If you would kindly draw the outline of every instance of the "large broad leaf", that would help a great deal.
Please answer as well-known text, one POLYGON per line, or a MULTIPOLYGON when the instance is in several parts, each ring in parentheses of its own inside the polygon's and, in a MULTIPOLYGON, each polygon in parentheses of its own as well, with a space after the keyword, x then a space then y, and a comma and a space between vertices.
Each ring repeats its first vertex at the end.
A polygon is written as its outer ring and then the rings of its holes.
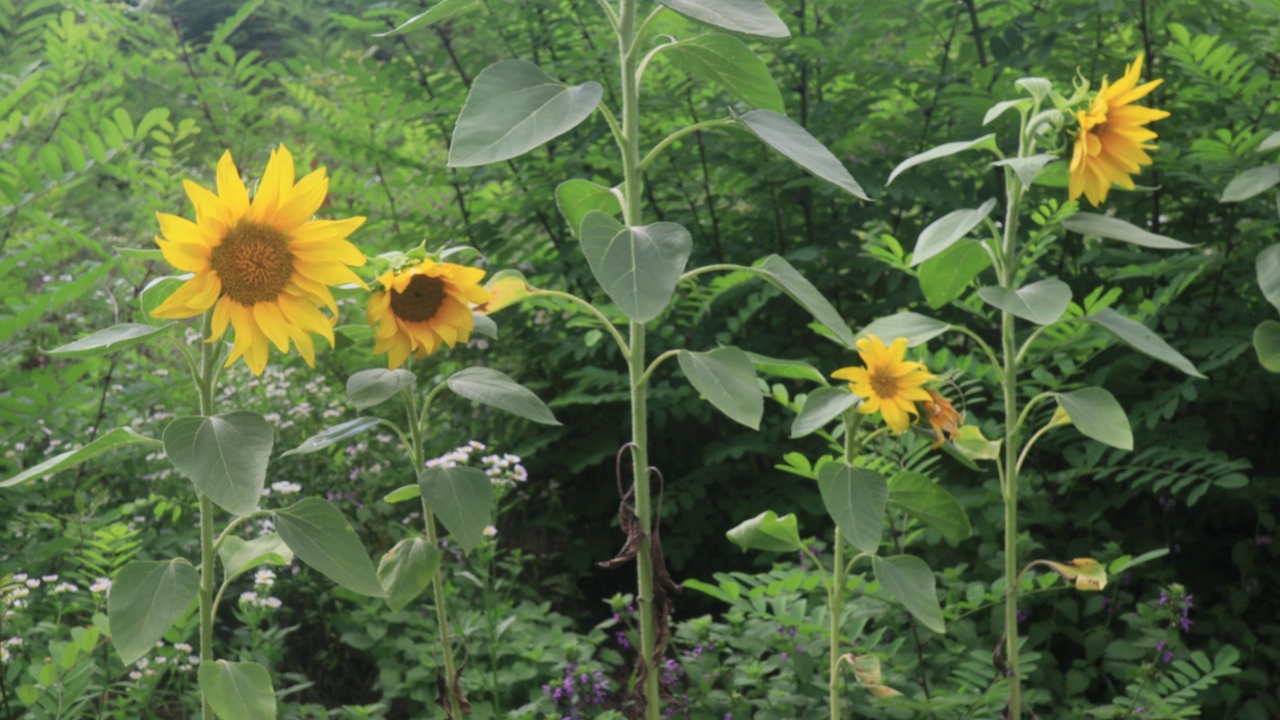
POLYGON ((755 107, 780 113, 784 112, 783 98, 766 65, 746 44, 734 37, 720 34, 708 34, 662 47, 662 54, 677 67, 698 78, 719 84, 737 98, 755 107))
POLYGON ((545 425, 560 425, 547 405, 530 390, 521 385, 505 374, 491 368, 477 366, 462 369, 448 378, 446 382, 449 388, 458 395, 545 425))
POLYGON ((1196 246, 1161 235, 1150 232, 1118 218, 1090 213, 1078 212, 1064 219, 1062 224, 1066 230, 1088 236, 1094 236, 1124 241, 1132 244, 1155 249, 1188 249, 1196 246))
POLYGON ((390 31, 372 34, 376 37, 384 37, 397 34, 415 26, 423 28, 442 22, 463 13, 481 6, 483 0, 442 0, 428 10, 412 17, 390 31))
POLYGON ((385 597, 384 591, 371 562, 354 530, 342 513, 329 503, 317 498, 306 498, 275 513, 276 529, 283 540, 300 559, 338 584, 354 592, 371 597, 385 597))
POLYGON ((678 361, 682 371, 694 387, 705 399, 730 418, 757 431, 765 408, 753 363, 747 353, 735 347, 724 347, 712 351, 699 353, 681 350, 678 355, 678 361))
POLYGON ((504 269, 494 274, 486 283, 484 287, 491 293, 492 297, 488 302, 476 307, 473 313, 473 319, 477 313, 491 314, 525 299, 535 290, 518 270, 504 269))
POLYGON ((396 396, 402 390, 413 387, 417 377, 411 372, 403 369, 374 368, 357 372, 350 377, 346 384, 346 394, 349 401, 358 410, 376 406, 396 396))
POLYGON ((441 551, 424 538, 403 538, 384 555, 378 566, 378 575, 387 594, 387 603, 392 612, 397 612, 405 607, 416 598, 429 586, 439 570, 442 556, 441 551))
POLYGON ((913 156, 900 163, 891 173, 885 185, 891 184, 896 177, 906 170, 923 163, 949 156, 973 148, 996 149, 995 134, 989 134, 973 140, 953 142, 944 144, 913 156))
POLYGON ((485 526, 489 524, 495 499, 492 484, 488 476, 480 469, 469 467, 441 467, 426 468, 419 476, 419 485, 421 496, 467 554, 481 542, 485 526))
POLYGON ((889 481, 889 492, 888 501, 890 505, 904 511, 926 525, 938 531, 947 542, 956 543, 972 535, 972 528, 965 512, 957 500, 937 483, 921 473, 905 471, 893 476, 889 481))
POLYGON ((162 436, 166 453, 180 473, 192 481, 199 491, 225 510, 235 515, 247 515, 255 510, 263 489, 274 437, 272 426, 259 414, 243 411, 212 417, 181 417, 171 422, 162 436))
POLYGON ((514 158, 574 128, 589 116, 599 103, 604 89, 595 81, 572 87, 553 79, 533 64, 518 60, 506 60, 490 66, 476 77, 455 127, 447 163, 452 167, 478 166, 514 158))
POLYGON ((922 559, 907 554, 884 558, 873 557, 873 568, 876 578, 885 590, 896 597, 914 617, 931 630, 940 634, 946 632, 940 605, 937 598, 935 578, 932 571, 922 559))
POLYGON ((860 199, 871 200, 835 155, 801 126, 783 115, 769 110, 754 110, 738 117, 738 121, 765 143, 815 176, 831 183, 860 199))
POLYGON ((1253 345, 1258 356, 1260 364, 1269 371, 1275 373, 1280 373, 1280 323, 1273 320, 1264 320, 1255 330, 1253 337, 1253 345))
POLYGON ((1239 202, 1253 197, 1271 188, 1280 183, 1280 164, 1272 164, 1248 170, 1232 179, 1224 190, 1220 198, 1220 202, 1239 202))
POLYGON ((664 5, 693 20, 724 29, 748 35, 765 38, 787 38, 791 36, 786 25, 778 15, 762 0, 657 0, 664 5))
POLYGON ((987 217, 996 204, 995 198, 990 198, 977 209, 967 209, 954 211, 933 222, 922 231, 917 241, 912 257, 911 266, 917 265, 941 253, 963 238, 987 217))
POLYGON ((809 380, 824 385, 829 385, 828 381, 819 370, 808 363, 802 361, 769 357, 748 352, 748 356, 758 372, 765 374, 783 378, 799 380, 809 380))
POLYGON ((692 240, 687 230, 677 224, 664 222, 638 227, 625 227, 604 212, 592 211, 585 216, 580 230, 580 242, 594 275, 610 298, 632 321, 644 323, 656 317, 666 308, 692 251, 692 240))
POLYGON ((1256 268, 1257 282, 1265 297, 1276 309, 1280 311, 1280 242, 1263 249, 1258 255, 1256 261, 1256 268))
POLYGON ((232 662, 224 660, 216 660, 201 664, 199 669, 198 680, 202 696, 206 699, 220 720, 274 720, 277 716, 276 699, 268 671, 261 665, 255 662, 232 662))
POLYGON ((998 309, 1006 311, 1017 317, 1042 325, 1048 325, 1060 319, 1070 303, 1072 295, 1070 288, 1063 282, 1055 278, 1049 278, 1025 286, 1017 290, 994 286, 979 288, 978 294, 984 301, 998 309))
POLYGON ((570 226, 575 235, 579 234, 583 219, 589 212, 598 211, 612 216, 621 215, 622 209, 618 196, 609 188, 584 179, 573 179, 561 183, 555 190, 555 196, 557 207, 570 226))
POLYGON ((325 448, 367 431, 378 425, 383 420, 375 417, 360 417, 328 428, 307 439, 297 447, 283 453, 281 457, 314 452, 325 448))
POLYGON ((1190 361, 1143 324, 1128 318, 1108 308, 1101 308, 1083 319, 1105 329, 1133 348, 1155 359, 1166 363, 1191 376, 1203 379, 1206 377, 1198 372, 1190 361))
POLYGON ((1087 387, 1073 392, 1056 394, 1057 403, 1070 418, 1073 425, 1084 435, 1105 444, 1125 450, 1133 450, 1133 438, 1130 424, 1122 407, 1108 391, 1095 387, 1087 387))
POLYGON ((991 163, 994 166, 1011 168, 1024 186, 1030 187, 1035 181, 1047 164, 1057 159, 1057 156, 1049 154, 1038 154, 1033 156, 1009 158, 991 163))
POLYGON ((777 255, 770 255, 748 269, 764 277, 780 289, 806 310, 841 342, 848 347, 852 347, 855 339, 847 324, 839 313, 812 283, 811 283, 783 258, 777 255))
POLYGON ((48 351, 48 355, 56 357, 81 358, 99 356, 144 343, 171 334, 177 324, 169 324, 156 326, 133 323, 116 325, 48 351))
POLYGON ((859 403, 860 398, 852 393, 844 386, 819 388, 809 393, 803 407, 794 420, 791 429, 791 438, 797 438, 805 436, 820 429, 850 408, 859 403))
POLYGON ((791 552, 802 550, 804 546, 799 536, 797 520, 794 514, 778 517, 774 511, 770 510, 741 523, 726 533, 727 537, 745 551, 752 549, 774 552, 791 552))
POLYGON ((42 477, 77 466, 87 461, 118 448, 139 444, 162 445, 160 441, 139 434, 129 427, 115 429, 99 437, 92 442, 78 449, 61 453, 0 482, 0 488, 13 486, 29 480, 42 477))
POLYGON ((294 553, 278 534, 273 532, 248 541, 233 535, 225 537, 218 549, 218 555, 222 562, 226 579, 231 579, 242 573, 263 565, 285 566, 293 563, 294 553))
POLYGON ((889 492, 886 479, 878 473, 838 461, 824 464, 819 470, 817 480, 824 505, 843 536, 858 550, 874 554, 879 546, 884 524, 885 510, 889 492))
POLYGON ((977 276, 991 265, 991 257, 979 241, 962 239, 943 252, 924 262, 919 268, 918 277, 921 289, 930 307, 936 309, 944 306, 961 295, 977 276))
POLYGON ((107 607, 111 638, 124 664, 130 665, 149 653, 174 623, 178 621, 194 603, 198 595, 199 577, 193 566, 182 557, 163 562, 143 561, 131 562, 119 570, 113 579, 107 607))
POLYGON ((874 335, 887 345, 900 337, 907 338, 909 347, 920 345, 950 329, 950 324, 912 312, 904 312, 876 320, 866 327, 858 334, 858 338, 874 335))

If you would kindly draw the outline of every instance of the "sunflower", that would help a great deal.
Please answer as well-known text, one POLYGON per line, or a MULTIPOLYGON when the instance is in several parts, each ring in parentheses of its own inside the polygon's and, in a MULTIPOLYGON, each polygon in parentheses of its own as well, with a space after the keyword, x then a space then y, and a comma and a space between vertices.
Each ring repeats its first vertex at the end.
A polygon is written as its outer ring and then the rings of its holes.
POLYGON ((963 424, 963 420, 950 401, 943 397, 937 392, 933 390, 925 390, 931 398, 922 402, 922 409, 925 418, 933 428, 937 436, 937 440, 932 447, 936 448, 942 445, 948 435, 953 442, 959 435, 959 427, 963 424))
POLYGON ((428 258, 417 264, 386 272, 377 279, 384 289, 373 293, 366 307, 366 316, 370 324, 375 326, 375 354, 387 352, 390 369, 399 368, 411 354, 420 358, 435 352, 442 343, 451 347, 457 342, 466 343, 473 329, 471 305, 488 302, 493 295, 478 284, 485 274, 483 270, 450 263, 438 263, 428 258))
POLYGON ((896 433, 903 433, 910 425, 909 415, 919 415, 914 401, 928 401, 932 398, 922 386, 934 378, 921 363, 903 360, 908 343, 906 338, 898 338, 887 348, 877 336, 869 335, 857 341, 858 352, 866 366, 865 368, 851 367, 842 368, 832 373, 832 377, 849 381, 849 390, 864 399, 857 409, 862 415, 880 411, 887 425, 896 433))
POLYGON ((1069 198, 1075 200, 1083 193, 1095 208, 1103 202, 1113 183, 1131 191, 1135 186, 1130 176, 1140 172, 1140 166, 1153 164, 1145 151, 1156 146, 1145 144, 1158 136, 1145 127, 1147 123, 1169 117, 1169 112, 1130 104, 1149 93, 1163 81, 1158 79, 1138 86, 1144 56, 1140 53, 1133 64, 1126 67, 1125 75, 1112 86, 1105 80, 1088 110, 1077 111, 1078 130, 1069 171, 1069 198))
POLYGON ((169 263, 194 275, 150 314, 157 318, 186 319, 213 309, 210 342, 223 337, 229 324, 235 328, 234 344, 227 365, 242 357, 254 375, 265 370, 270 343, 285 353, 293 343, 308 363, 314 367, 313 332, 334 343, 333 322, 318 307, 324 304, 336 317, 337 307, 328 286, 351 282, 365 285, 349 267, 366 264, 365 255, 344 238, 365 223, 363 216, 340 220, 310 220, 326 198, 328 181, 324 167, 296 182, 292 154, 282 145, 271 153, 263 178, 252 201, 228 150, 222 155, 217 168, 217 194, 186 179, 183 185, 196 210, 196 222, 174 215, 156 213, 163 236, 155 239, 169 263))

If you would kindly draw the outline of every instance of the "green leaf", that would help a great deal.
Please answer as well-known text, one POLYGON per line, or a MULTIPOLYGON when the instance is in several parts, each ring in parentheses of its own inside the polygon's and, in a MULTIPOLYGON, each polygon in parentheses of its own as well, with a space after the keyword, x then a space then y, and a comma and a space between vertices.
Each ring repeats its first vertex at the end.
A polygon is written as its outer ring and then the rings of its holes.
POLYGON ((950 324, 912 312, 903 312, 887 317, 878 319, 867 326, 858 335, 859 339, 873 334, 888 345, 901 336, 907 338, 909 347, 914 347, 938 336, 950 329, 950 324))
POLYGON ((1063 226, 1066 230, 1084 235, 1120 240, 1144 247, 1156 249, 1188 249, 1196 246, 1147 231, 1118 218, 1091 213, 1077 212, 1063 220, 1063 226))
POLYGON ((897 598, 912 615, 928 628, 939 634, 945 633, 945 627, 940 605, 937 599, 935 578, 932 571, 922 559, 911 555, 900 555, 886 558, 872 557, 875 576, 885 590, 897 598))
POLYGON ((788 379, 803 380, 810 380, 825 386, 829 384, 825 376, 813 366, 803 361, 768 357, 748 352, 748 356, 758 372, 765 374, 788 379))
POLYGON ((417 377, 411 372, 403 369, 393 369, 375 368, 360 371, 352 375, 346 383, 346 393, 348 400, 358 411, 378 405, 396 396, 402 390, 413 387, 417 377))
POLYGON ((372 37, 384 37, 400 33, 415 25, 425 27, 439 23, 481 6, 483 0, 442 0, 431 8, 407 20, 392 30, 381 33, 374 33, 372 37))
POLYGON ((709 402, 731 419, 758 431, 764 408, 764 400, 759 388, 754 366, 748 354, 736 347, 725 347, 707 352, 693 352, 681 350, 678 355, 678 361, 682 371, 696 390, 709 402))
POLYGON ((818 472, 817 481, 825 507, 843 536, 858 550, 874 554, 878 548, 883 530, 885 510, 889 492, 886 479, 878 473, 861 468, 855 468, 842 461, 823 464, 818 472))
POLYGON ((820 429, 840 415, 846 410, 858 404, 861 398, 848 391, 847 387, 842 385, 838 387, 826 387, 816 389, 808 394, 803 407, 792 423, 791 438, 803 437, 820 429))
POLYGON ((974 148, 980 148, 992 150, 996 150, 995 134, 989 134, 973 140, 947 143, 910 157, 902 162, 892 172, 886 182, 886 186, 892 183, 895 178, 903 172, 912 167, 974 148))
POLYGON ((1253 335, 1253 345, 1258 356, 1260 364, 1267 370, 1273 373, 1280 373, 1280 323, 1269 319, 1264 321, 1257 326, 1253 335))
POLYGON ((405 607, 416 598, 429 586, 439 570, 442 555, 439 549, 425 539, 416 537, 402 539, 389 551, 385 553, 378 566, 378 575, 387 594, 387 604, 392 612, 397 612, 405 607))
POLYGON ((200 664, 198 682, 202 696, 207 700, 220 720, 274 720, 277 715, 276 699, 268 671, 261 665, 255 662, 232 662, 224 660, 215 660, 200 664))
POLYGON ((13 486, 29 480, 44 477, 76 466, 118 448, 139 444, 162 445, 160 441, 139 434, 130 427, 115 429, 97 438, 92 442, 78 449, 61 453, 0 482, 0 488, 13 486))
POLYGON ((740 524, 727 532, 726 536, 745 551, 752 549, 773 552, 791 552, 802 550, 804 546, 799 536, 796 516, 792 514, 780 517, 770 510, 740 524))
POLYGON ((505 374, 492 368, 476 366, 463 369, 449 377, 446 382, 453 392, 461 396, 545 425, 560 425, 547 405, 530 390, 516 382, 505 374))
POLYGON ((1166 363, 1191 376, 1203 379, 1206 377, 1198 372, 1190 361, 1169 345, 1143 324, 1128 318, 1108 308, 1101 308, 1083 319, 1105 329, 1133 348, 1155 359, 1166 363))
POLYGON ((664 46, 661 52, 673 65, 698 78, 722 85, 735 97, 755 107, 780 113, 784 112, 783 98, 764 61, 742 41, 732 36, 712 33, 664 46))
POLYGON ((790 33, 785 23, 763 0, 657 0, 663 5, 692 20, 746 35, 765 38, 789 38, 790 33))
POLYGON ((506 60, 490 66, 476 77, 454 129, 448 159, 449 167, 468 167, 498 162, 519 156, 574 128, 589 116, 600 102, 603 90, 599 83, 591 82, 572 87, 555 80, 533 64, 518 60, 506 60))
POLYGON ((380 598, 386 596, 373 566, 353 528, 339 510, 329 503, 318 498, 307 498, 275 512, 276 528, 280 536, 300 559, 341 586, 359 594, 380 598))
POLYGON ((944 251, 923 263, 919 268, 918 277, 922 292, 931 308, 941 308, 961 295, 976 277, 991 265, 990 256, 979 241, 962 239, 944 251))
POLYGON ((178 621, 194 603, 198 594, 199 577, 193 566, 182 557, 166 561, 133 561, 121 568, 114 577, 108 598, 107 609, 111 638, 124 664, 130 665, 152 651, 168 629, 178 621))
POLYGON ((572 179, 559 184, 555 191, 555 197, 558 208, 576 236, 580 236, 581 226, 584 218, 589 212, 596 211, 606 213, 612 217, 622 214, 622 209, 618 196, 609 188, 584 179, 572 179))
POLYGON ((139 304, 144 321, 155 326, 163 326, 167 321, 151 317, 150 313, 162 303, 189 279, 192 275, 183 275, 181 276, 164 276, 156 278, 147 283, 139 296, 139 304))
POLYGON ((991 197, 978 208, 953 211, 936 220, 924 229, 919 236, 912 257, 911 266, 917 265, 941 253, 963 238, 986 218, 995 206, 996 200, 991 197))
POLYGON ((1280 183, 1280 164, 1270 164, 1245 171, 1230 181, 1220 197, 1220 202, 1239 202, 1253 197, 1266 191, 1280 183))
POLYGON ((147 343, 153 339, 169 335, 177 325, 173 323, 155 326, 133 323, 126 323, 107 328, 54 349, 47 351, 48 355, 55 357, 78 358, 96 357, 137 345, 147 343))
POLYGON ((1045 154, 1039 154, 1031 156, 1010 158, 993 162, 993 166, 1011 168, 1025 187, 1030 187, 1035 181, 1047 164, 1057 159, 1057 155, 1045 154))
POLYGON ((594 275, 610 298, 632 321, 644 323, 658 316, 667 306, 692 251, 692 239, 686 229, 674 223, 662 222, 640 227, 625 227, 604 212, 592 211, 585 216, 580 230, 580 242, 594 275))
POLYGON ((1048 325, 1060 319, 1070 303, 1072 296, 1070 288, 1063 282, 1055 278, 1050 278, 1024 286, 1016 291, 996 286, 978 288, 978 294, 984 301, 998 309, 1006 311, 1018 317, 1040 325, 1048 325))
POLYGON ((421 498, 421 492, 419 486, 416 484, 406 485, 400 487, 388 494, 383 498, 385 502, 393 504, 421 498))
POLYGON ((266 472, 273 445, 274 433, 272 426, 257 413, 238 411, 214 417, 183 417, 173 420, 164 431, 163 440, 166 453, 180 473, 192 481, 198 490, 220 507, 234 515, 246 515, 255 511, 265 483, 266 472))
POLYGON ((950 450, 953 446, 958 457, 968 461, 971 466, 976 469, 972 462, 978 460, 999 460, 999 452, 1002 440, 988 440, 976 425, 964 425, 959 428, 959 436, 952 444, 944 444, 942 448, 950 450))
POLYGON ((294 554, 277 533, 273 532, 248 541, 233 535, 226 536, 217 550, 224 567, 225 578, 229 580, 244 572, 263 565, 285 566, 293 562, 294 554))
POLYGON ((847 347, 852 347, 854 343, 854 336, 840 314, 823 295, 820 291, 783 258, 777 255, 770 255, 747 269, 762 276, 774 284, 814 317, 822 325, 829 330, 847 347))
POLYGON ((1007 111, 1014 108, 1020 108, 1024 111, 1030 109, 1033 105, 1033 101, 1025 98, 1018 98, 999 102, 994 105, 985 113, 982 123, 985 127, 1007 111))
POLYGON ((1112 395, 1104 389, 1095 387, 1088 387, 1068 393, 1059 393, 1055 396, 1060 407, 1070 418, 1073 425, 1084 435, 1107 445, 1125 450, 1133 450, 1133 438, 1130 424, 1124 410, 1112 395))
POLYGON ((912 516, 927 526, 937 530, 947 542, 956 543, 968 538, 972 533, 972 528, 965 512, 957 500, 936 482, 921 473, 905 471, 890 477, 888 503, 912 516))
POLYGON ((162 251, 157 248, 140 248, 118 247, 114 250, 120 255, 127 258, 146 261, 164 261, 164 256, 162 251))
POLYGON ((498 327, 495 321, 487 315, 474 311, 471 312, 473 324, 473 332, 478 335, 484 336, 494 340, 498 340, 498 327))
POLYGON ((1267 247, 1259 252, 1256 261, 1256 268, 1257 282, 1265 297, 1276 309, 1280 311, 1280 242, 1267 247))
POLYGON ((307 439, 297 447, 283 453, 281 457, 315 452, 343 441, 351 437, 367 431, 383 421, 375 417, 360 417, 328 428, 307 439))
POLYGON ((466 553, 470 552, 481 542, 484 527, 489 523, 495 500, 491 481, 481 469, 470 467, 440 467, 428 467, 419 474, 419 488, 423 498, 466 553))
POLYGON ((831 183, 860 199, 871 200, 835 155, 805 129, 784 115, 768 110, 761 109, 749 112, 737 117, 737 121, 772 148, 815 176, 831 183))

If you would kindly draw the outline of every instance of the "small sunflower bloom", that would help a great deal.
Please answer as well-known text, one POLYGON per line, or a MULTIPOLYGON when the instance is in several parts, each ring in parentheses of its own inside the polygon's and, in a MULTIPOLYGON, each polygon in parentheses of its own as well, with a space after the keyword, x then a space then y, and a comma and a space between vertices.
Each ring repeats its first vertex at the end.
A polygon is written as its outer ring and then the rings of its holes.
POLYGON ((222 156, 217 166, 216 194, 187 179, 183 185, 196 210, 196 222, 175 215, 157 213, 162 236, 155 239, 166 259, 178 269, 195 274, 150 314, 163 319, 187 319, 213 309, 210 342, 222 338, 230 324, 236 333, 227 366, 242 357, 254 375, 261 375, 267 363, 270 344, 286 353, 292 343, 309 364, 315 366, 313 334, 321 335, 334 345, 333 320, 319 309, 325 305, 336 318, 337 307, 329 286, 352 282, 365 285, 349 266, 365 265, 366 256, 345 238, 365 222, 363 216, 339 220, 312 220, 327 195, 328 179, 323 167, 296 182, 293 155, 282 145, 270 155, 263 178, 252 201, 228 150, 222 156))
POLYGON ((907 338, 897 338, 887 348, 877 336, 869 335, 857 341, 856 347, 866 367, 845 367, 832 373, 832 377, 848 381, 850 391, 864 399, 858 407, 858 413, 871 414, 879 411, 892 431, 899 434, 907 430, 911 422, 910 416, 919 416, 915 403, 932 399, 924 384, 934 379, 922 363, 904 360, 907 344, 907 338))
POLYGON ((931 446, 935 449, 941 446, 948 436, 953 441, 959 437, 959 428, 963 424, 963 420, 950 401, 943 397, 937 392, 933 390, 925 390, 931 398, 920 403, 924 418, 928 421, 937 435, 937 441, 931 446))
POLYGON ((1075 201, 1082 193, 1095 208, 1103 202, 1113 184, 1131 190, 1135 187, 1130 176, 1138 174, 1142 166, 1153 164, 1145 151, 1156 147, 1149 144, 1158 135, 1145 127, 1148 123, 1168 117, 1167 111, 1131 104, 1149 93, 1163 81, 1159 79, 1138 85, 1144 57, 1139 54, 1133 64, 1127 66, 1124 76, 1112 86, 1106 79, 1087 110, 1078 111, 1076 117, 1079 125, 1069 168, 1069 198, 1075 201))
POLYGON ((451 347, 458 343, 467 343, 473 328, 471 305, 489 302, 493 295, 478 284, 485 274, 481 269, 425 259, 416 264, 384 273, 377 280, 383 289, 372 294, 366 307, 366 318, 375 328, 375 354, 388 353, 389 368, 399 368, 410 355, 420 358, 433 354, 442 344, 451 347))

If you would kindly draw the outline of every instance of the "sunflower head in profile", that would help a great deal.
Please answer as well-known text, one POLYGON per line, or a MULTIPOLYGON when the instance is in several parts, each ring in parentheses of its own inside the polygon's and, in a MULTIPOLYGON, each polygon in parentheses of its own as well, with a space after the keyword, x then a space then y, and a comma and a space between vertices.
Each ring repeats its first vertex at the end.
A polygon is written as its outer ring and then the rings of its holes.
POLYGON ((388 353, 389 368, 399 368, 411 354, 419 358, 428 356, 441 346, 467 342, 473 329, 471 305, 489 302, 493 295, 478 284, 485 274, 481 269, 448 263, 441 263, 428 258, 416 263, 388 271, 377 279, 382 288, 372 294, 366 307, 366 316, 370 324, 375 326, 375 354, 388 353))
POLYGON ((1069 171, 1069 199, 1076 200, 1082 193, 1095 208, 1103 202, 1113 184, 1131 190, 1135 187, 1130 176, 1140 172, 1141 166, 1153 164, 1146 151, 1155 147, 1147 143, 1158 135, 1145 127, 1149 123, 1169 116, 1169 112, 1133 104, 1137 100, 1145 96, 1161 83, 1159 79, 1138 85, 1144 59, 1141 53, 1114 85, 1105 80, 1087 110, 1078 110, 1076 117, 1079 127, 1076 136, 1069 171))
POLYGON ((166 259, 178 269, 195 274, 150 314, 157 318, 186 319, 213 309, 210 342, 223 337, 229 325, 234 328, 234 343, 227 365, 242 357, 255 375, 264 372, 271 344, 286 353, 292 343, 309 364, 314 365, 313 333, 334 342, 333 323, 319 308, 325 305, 336 317, 337 307, 329 286, 351 282, 364 285, 350 267, 363 265, 367 258, 345 238, 366 221, 362 216, 341 220, 311 220, 327 196, 328 180, 323 167, 296 182, 293 157, 283 145, 273 152, 252 201, 228 150, 217 164, 217 194, 187 179, 183 185, 196 210, 196 222, 174 215, 156 213, 163 237, 155 238, 166 259))
POLYGON ((869 335, 858 340, 856 346, 866 367, 845 367, 832 373, 832 377, 848 381, 850 391, 863 399, 857 410, 863 414, 881 413, 885 422, 893 432, 900 434, 909 428, 911 416, 919 416, 915 403, 933 399, 923 385, 935 378, 922 363, 904 360, 908 342, 906 338, 897 338, 887 348, 877 336, 869 335))
POLYGON ((931 446, 935 449, 941 446, 948 437, 954 442, 959 436, 963 418, 950 401, 934 390, 928 388, 926 392, 930 396, 929 400, 922 401, 921 406, 924 418, 929 422, 937 436, 937 441, 931 446))

